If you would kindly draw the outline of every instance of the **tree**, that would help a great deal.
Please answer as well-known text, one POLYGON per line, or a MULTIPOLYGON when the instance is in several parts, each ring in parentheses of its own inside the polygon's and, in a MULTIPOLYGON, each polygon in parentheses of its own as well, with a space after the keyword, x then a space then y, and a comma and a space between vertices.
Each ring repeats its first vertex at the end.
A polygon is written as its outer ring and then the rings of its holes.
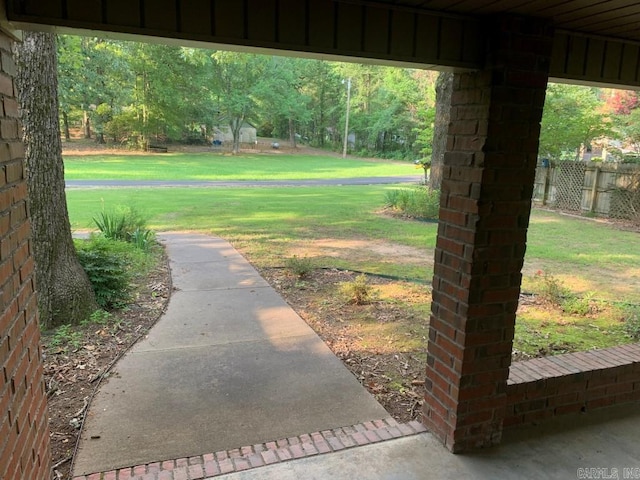
POLYGON ((23 125, 23 138, 26 149, 27 182, 30 205, 34 258, 36 265, 36 275, 40 321, 46 328, 66 323, 77 323, 86 318, 97 309, 94 292, 87 276, 77 259, 72 239, 64 189, 64 169, 62 160, 57 99, 56 49, 55 35, 47 33, 24 32, 24 41, 16 47, 18 70, 16 81, 23 125))
POLYGON ((603 103, 598 97, 597 89, 586 87, 558 84, 549 84, 547 91, 541 126, 539 151, 541 156, 556 159, 578 159, 580 151, 583 146, 589 146, 592 140, 613 134, 610 121, 602 111, 603 103))
POLYGON ((631 113, 631 111, 639 107, 640 101, 637 91, 623 90, 612 90, 606 101, 608 109, 612 111, 613 114, 618 115, 627 115, 631 113))
POLYGON ((266 80, 264 73, 268 57, 258 55, 219 51, 212 54, 216 64, 215 69, 216 85, 219 93, 221 117, 226 121, 230 128, 233 136, 233 153, 238 153, 239 149, 240 131, 244 123, 250 120, 256 113, 257 101, 256 97, 260 89, 260 83, 266 80))
POLYGON ((438 77, 436 83, 436 103, 434 133, 432 148, 431 165, 430 164, 431 172, 429 179, 429 185, 431 189, 439 189, 442 181, 442 171, 444 163, 444 155, 446 150, 448 130, 450 121, 450 111, 453 86, 453 80, 454 74, 449 72, 441 72, 438 77))
POLYGON ((625 144, 632 149, 635 156, 640 155, 640 108, 632 109, 627 115, 620 115, 615 118, 615 122, 617 125, 617 129, 624 144, 625 144))
POLYGON ((301 75, 304 80, 302 91, 311 100, 308 104, 310 117, 306 123, 301 129, 301 134, 309 138, 311 144, 324 148, 328 141, 335 146, 341 144, 338 132, 342 130, 339 126, 341 122, 341 115, 344 108, 343 94, 345 89, 342 83, 343 78, 331 63, 318 60, 308 60, 303 63, 304 70, 301 75))
POLYGON ((286 132, 292 147, 296 148, 296 126, 310 119, 310 99, 302 90, 303 82, 302 74, 306 60, 274 56, 269 59, 263 80, 256 89, 256 93, 263 115, 267 114, 279 134, 286 132), (276 128, 281 126, 285 128, 276 128))

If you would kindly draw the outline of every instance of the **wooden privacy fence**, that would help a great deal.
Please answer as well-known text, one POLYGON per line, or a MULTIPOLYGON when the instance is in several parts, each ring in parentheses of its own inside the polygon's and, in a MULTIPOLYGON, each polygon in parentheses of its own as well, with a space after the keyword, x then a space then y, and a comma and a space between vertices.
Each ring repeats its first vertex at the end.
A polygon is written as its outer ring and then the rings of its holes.
POLYGON ((636 224, 640 224, 640 165, 591 162, 565 161, 549 166, 537 166, 533 197, 533 202, 554 208, 585 214, 591 214, 608 218, 628 220, 636 224))

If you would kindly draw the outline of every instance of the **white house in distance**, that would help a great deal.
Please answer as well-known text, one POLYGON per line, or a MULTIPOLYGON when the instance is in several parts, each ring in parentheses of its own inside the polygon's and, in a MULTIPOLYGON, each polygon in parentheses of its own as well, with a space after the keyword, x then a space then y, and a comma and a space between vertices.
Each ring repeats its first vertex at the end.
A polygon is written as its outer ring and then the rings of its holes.
MULTIPOLYGON (((223 143, 229 142, 233 142, 233 135, 231 129, 228 125, 220 125, 213 127, 213 141, 219 141, 223 143)), ((256 143, 257 139, 257 132, 256 128, 247 122, 244 122, 240 130, 240 136, 239 143, 256 143)))

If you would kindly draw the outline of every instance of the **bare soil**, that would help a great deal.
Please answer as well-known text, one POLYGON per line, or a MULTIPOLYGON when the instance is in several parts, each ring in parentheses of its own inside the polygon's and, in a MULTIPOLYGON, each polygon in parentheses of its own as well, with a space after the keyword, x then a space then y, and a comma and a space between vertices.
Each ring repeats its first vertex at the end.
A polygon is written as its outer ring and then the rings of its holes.
POLYGON ((344 239, 328 238, 321 239, 306 239, 302 241, 292 243, 288 253, 300 257, 330 257, 366 260, 372 257, 392 263, 422 265, 426 269, 433 266, 433 255, 425 255, 424 250, 383 240, 344 239))
MULTIPOLYGON (((83 139, 80 129, 71 129, 71 140, 62 139, 63 156, 112 155, 147 155, 155 153, 133 148, 129 148, 124 144, 114 142, 110 140, 103 144, 97 143, 95 139, 83 139)), ((302 144, 292 145, 286 140, 259 137, 256 144, 241 144, 240 153, 247 154, 294 155, 315 155, 341 157, 343 153, 325 149, 317 148, 302 144), (279 143, 279 148, 275 149, 271 146, 275 142, 279 143)), ((231 146, 213 147, 207 144, 197 145, 175 144, 167 144, 168 153, 208 153, 231 154, 231 146)), ((375 162, 406 164, 407 162, 377 158, 363 158, 359 159, 375 162)))

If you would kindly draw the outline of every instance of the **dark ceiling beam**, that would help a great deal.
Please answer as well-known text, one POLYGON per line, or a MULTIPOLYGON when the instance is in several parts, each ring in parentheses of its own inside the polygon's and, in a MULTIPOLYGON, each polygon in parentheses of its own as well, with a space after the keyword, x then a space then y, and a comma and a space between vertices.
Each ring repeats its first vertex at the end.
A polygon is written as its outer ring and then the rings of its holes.
MULTIPOLYGON (((7 18, 15 29, 43 29, 57 32, 101 35, 116 38, 141 40, 140 36, 153 37, 159 42, 165 39, 185 45, 267 52, 285 51, 297 55, 336 60, 350 60, 445 70, 480 68, 484 60, 485 33, 483 17, 473 17, 395 5, 356 0, 53 0, 6 0, 7 18)), ((550 75, 554 80, 633 87, 640 87, 640 47, 637 43, 559 30, 555 35, 550 75)))

